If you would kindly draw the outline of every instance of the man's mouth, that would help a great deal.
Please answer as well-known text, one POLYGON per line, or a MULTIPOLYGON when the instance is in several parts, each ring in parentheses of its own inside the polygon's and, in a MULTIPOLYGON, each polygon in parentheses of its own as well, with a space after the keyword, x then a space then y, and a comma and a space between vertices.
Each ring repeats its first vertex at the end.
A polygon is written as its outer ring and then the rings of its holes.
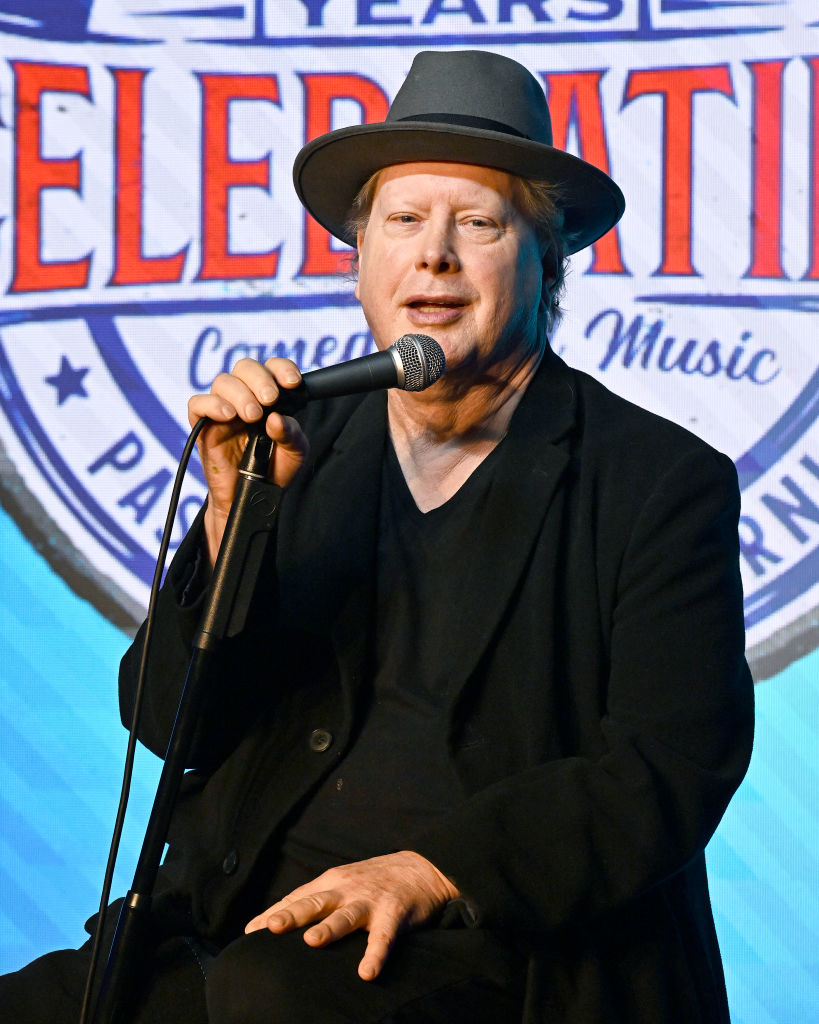
POLYGON ((409 307, 420 312, 437 312, 443 310, 462 308, 465 304, 462 300, 452 299, 432 299, 424 298, 410 301, 408 304, 409 307))

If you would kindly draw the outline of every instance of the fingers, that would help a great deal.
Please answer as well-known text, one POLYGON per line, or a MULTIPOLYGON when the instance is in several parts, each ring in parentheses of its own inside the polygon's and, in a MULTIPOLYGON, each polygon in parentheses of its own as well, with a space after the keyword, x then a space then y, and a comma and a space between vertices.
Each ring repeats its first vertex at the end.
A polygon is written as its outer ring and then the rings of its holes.
POLYGON ((313 893, 300 898, 289 897, 273 905, 248 923, 245 929, 246 933, 266 928, 273 932, 281 934, 312 923, 332 912, 338 905, 338 894, 330 891, 313 893))
POLYGON ((293 892, 250 922, 245 929, 249 932, 264 928, 279 933, 305 926, 304 940, 309 946, 322 947, 358 930, 368 930, 369 936, 365 954, 359 965, 358 974, 364 980, 371 980, 379 975, 399 932, 422 925, 459 893, 453 883, 429 861, 413 851, 400 851, 366 860, 334 867, 293 892))
POLYGON ((304 941, 313 948, 321 948, 353 932, 364 929, 369 931, 367 947, 357 971, 362 980, 372 980, 380 974, 403 923, 402 916, 394 911, 383 908, 375 910, 364 900, 342 903, 340 894, 333 891, 309 894, 296 900, 290 897, 272 906, 249 922, 245 929, 246 933, 266 929, 276 934, 282 934, 316 922, 304 932, 304 941))
MULTIPOLYGON (((247 433, 246 424, 259 421, 263 414, 263 406, 274 404, 283 389, 297 386, 302 379, 297 365, 288 359, 274 358, 263 365, 251 359, 240 360, 230 374, 222 373, 214 379, 210 393, 192 396, 188 404, 188 417, 192 427, 202 417, 209 418, 208 428, 199 436, 198 445, 209 490, 208 515, 212 521, 208 541, 211 558, 215 559, 235 491, 237 472, 246 443, 247 433)), ((305 460, 308 450, 307 440, 296 420, 278 413, 271 413, 265 423, 266 432, 276 443, 271 460, 269 474, 270 480, 282 488, 289 485, 305 460)))
MULTIPOLYGON (((188 418, 192 428, 203 416, 210 421, 198 438, 197 445, 208 485, 208 500, 204 522, 210 564, 215 564, 234 497, 238 478, 238 470, 247 439, 246 424, 258 421, 264 414, 263 406, 273 406, 283 389, 294 388, 301 382, 301 372, 293 361, 274 357, 263 365, 251 359, 241 359, 230 373, 221 373, 214 380, 209 394, 192 395, 188 403, 188 418)), ((268 475, 271 482, 281 487, 287 487, 300 469, 308 453, 308 442, 296 420, 273 412, 265 421, 265 429, 275 444, 271 458, 268 475)))
POLYGON ((275 443, 270 468, 270 478, 280 487, 287 487, 298 472, 308 455, 309 445, 306 436, 298 423, 293 417, 273 413, 268 416, 266 427, 267 433, 275 443))
POLYGON ((278 398, 281 388, 291 388, 297 386, 301 380, 301 373, 294 362, 284 359, 270 359, 263 365, 251 359, 242 359, 234 367, 231 374, 220 374, 214 381, 210 391, 231 404, 239 416, 247 422, 253 422, 262 416, 262 406, 272 406, 278 398))
POLYGON ((396 938, 397 932, 391 932, 387 930, 379 931, 371 929, 365 953, 358 967, 358 976, 365 981, 371 981, 379 975, 389 955, 396 938))
POLYGON ((366 928, 369 934, 365 955, 359 963, 358 972, 360 979, 367 981, 375 979, 380 973, 388 957, 403 924, 401 916, 382 910, 374 910, 363 902, 344 904, 318 924, 308 929, 304 934, 304 942, 315 948, 320 948, 358 930, 366 928))
POLYGON ((200 418, 206 417, 216 422, 227 422, 236 417, 237 413, 233 405, 213 394, 195 394, 188 400, 188 420, 192 428, 200 418))
POLYGON ((317 924, 307 930, 304 934, 304 940, 307 944, 317 948, 328 944, 367 926, 370 916, 370 907, 362 901, 351 901, 336 909, 317 924))
POLYGON ((320 948, 360 929, 368 929, 369 935, 366 950, 358 968, 359 977, 366 981, 372 980, 379 975, 404 924, 404 918, 397 907, 373 907, 362 901, 342 905, 319 923, 308 929, 304 934, 304 942, 315 948, 320 948))
POLYGON ((262 415, 262 406, 272 406, 278 398, 281 388, 287 389, 297 386, 301 380, 301 374, 296 364, 290 360, 279 358, 272 358, 263 365, 251 359, 242 359, 233 368, 232 373, 221 373, 214 379, 209 395, 194 395, 188 403, 189 419, 192 427, 198 418, 205 416, 218 422, 225 422, 235 417, 247 423, 257 421, 262 415))

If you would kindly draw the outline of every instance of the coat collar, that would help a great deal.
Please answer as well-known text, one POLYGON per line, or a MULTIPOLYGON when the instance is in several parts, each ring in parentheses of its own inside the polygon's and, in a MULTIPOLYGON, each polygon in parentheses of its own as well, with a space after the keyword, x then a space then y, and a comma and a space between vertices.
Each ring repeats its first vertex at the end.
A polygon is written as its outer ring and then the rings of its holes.
POLYGON ((549 350, 512 418, 501 458, 497 461, 492 482, 473 540, 474 557, 470 559, 463 577, 463 591, 469 598, 453 611, 451 647, 442 654, 447 663, 446 676, 450 681, 450 697, 454 699, 482 657, 527 566, 544 521, 569 462, 568 446, 560 444, 575 423, 575 394, 570 370, 549 350))

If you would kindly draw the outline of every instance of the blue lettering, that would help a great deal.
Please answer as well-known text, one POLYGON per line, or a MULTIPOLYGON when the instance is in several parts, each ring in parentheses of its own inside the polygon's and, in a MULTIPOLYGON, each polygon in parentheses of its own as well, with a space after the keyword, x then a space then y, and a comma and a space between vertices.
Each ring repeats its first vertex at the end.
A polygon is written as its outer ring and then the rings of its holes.
POLYGON ((290 343, 279 341, 267 347, 266 351, 269 353, 265 358, 286 358, 291 360, 303 369, 305 361, 305 353, 306 343, 301 339, 297 339, 290 343))
POLYGON ((628 369, 639 355, 642 367, 647 368, 656 342, 664 325, 662 320, 657 321, 646 331, 642 340, 637 339, 643 328, 643 316, 637 315, 632 321, 627 330, 623 331, 623 317, 619 310, 609 309, 597 315, 586 328, 585 337, 589 338, 598 325, 608 317, 613 317, 614 326, 606 353, 599 365, 600 370, 605 371, 621 349, 625 346, 625 351, 622 358, 623 365, 628 369))
POLYGON ((329 0, 300 0, 307 9, 308 16, 307 27, 319 26, 323 26, 323 9, 329 0))
POLYGON ((794 504, 777 496, 766 494, 761 496, 761 500, 772 513, 792 535, 799 543, 805 543, 809 538, 807 533, 796 521, 796 516, 819 525, 819 508, 791 477, 786 476, 781 479, 782 484, 795 500, 794 504))
POLYGON ((189 380, 192 388, 197 392, 207 391, 219 372, 230 372, 238 360, 244 358, 251 358, 263 363, 272 358, 290 359, 302 369, 321 367, 337 361, 343 361, 375 351, 375 346, 372 334, 368 331, 352 333, 343 343, 337 336, 325 335, 313 343, 300 338, 262 343, 239 341, 227 346, 221 328, 209 325, 200 332, 192 347, 189 368, 189 380))
POLYGON ((717 375, 722 370, 720 347, 719 342, 715 340, 711 340, 707 345, 695 368, 696 372, 703 376, 708 377, 717 375))
POLYGON ((810 472, 815 477, 819 478, 819 465, 807 454, 800 459, 800 464, 810 472))
POLYGON ((439 14, 467 14, 473 23, 485 24, 487 20, 478 6, 476 0, 454 0, 458 3, 457 7, 445 6, 450 0, 432 0, 422 19, 422 24, 431 24, 439 14))
POLYGON ((766 361, 776 362, 776 353, 768 348, 761 349, 752 356, 745 367, 741 367, 741 361, 746 351, 742 343, 749 341, 752 337, 751 331, 744 331, 740 338, 740 343, 734 349, 726 364, 725 373, 731 380, 739 380, 746 378, 759 385, 767 384, 779 375, 781 369, 777 368, 766 377, 762 378, 759 374, 759 369, 762 363, 766 361))
POLYGON ((750 361, 745 375, 756 384, 764 385, 775 379, 780 374, 780 368, 776 368, 773 372, 763 379, 758 376, 758 369, 763 361, 768 360, 776 363, 776 353, 769 349, 762 349, 754 355, 750 361))
POLYGON ((410 16, 373 16, 372 8, 376 6, 396 6, 400 0, 357 0, 357 24, 362 25, 412 25, 412 20, 410 16))
POLYGON ((756 385, 767 385, 779 375, 776 351, 764 347, 747 358, 745 344, 751 337, 750 332, 745 331, 726 359, 724 353, 727 347, 715 338, 705 344, 691 337, 680 345, 676 336, 668 335, 659 340, 665 326, 664 321, 658 320, 646 327, 641 315, 635 316, 627 327, 622 313, 616 309, 609 309, 600 313, 589 322, 585 332, 586 339, 609 318, 613 321, 606 351, 598 366, 601 371, 607 370, 618 356, 623 368, 630 369, 635 362, 644 369, 655 369, 665 373, 676 370, 686 375, 698 375, 708 379, 722 373, 732 381, 746 380, 756 385))
POLYGON ((321 368, 329 360, 331 355, 338 347, 338 340, 333 336, 324 336, 317 342, 311 364, 315 368, 321 368))
POLYGON ((757 576, 765 574, 766 570, 763 560, 776 565, 782 561, 782 557, 764 547, 762 529, 756 520, 749 516, 744 515, 739 518, 739 531, 740 553, 757 576))
POLYGON ((685 374, 689 375, 695 372, 695 368, 689 367, 689 362, 694 354, 697 342, 690 338, 684 345, 681 352, 669 363, 668 358, 676 342, 675 338, 667 337, 663 342, 658 360, 658 366, 665 373, 677 368, 685 374))
POLYGON ((375 350, 374 340, 371 332, 367 331, 353 334, 348 338, 340 361, 346 361, 352 358, 369 354, 375 350), (356 348, 360 348, 360 351, 356 352, 356 348))
POLYGON ((532 15, 535 22, 547 22, 553 20, 544 9, 544 3, 549 0, 500 0, 498 7, 498 23, 507 23, 512 21, 512 8, 518 6, 523 6, 527 8, 532 15))
POLYGON ((587 0, 587 2, 591 2, 603 7, 604 9, 593 13, 588 11, 576 10, 571 7, 567 13, 567 17, 579 20, 594 21, 601 21, 615 18, 621 14, 623 9, 623 0, 587 0))
POLYGON ((125 495, 117 502, 118 506, 124 508, 130 506, 135 510, 135 523, 142 523, 150 511, 157 502, 172 479, 172 473, 167 469, 160 469, 150 477, 134 488, 125 495))
POLYGON ((209 388, 216 374, 210 373, 200 376, 200 362, 204 352, 218 352, 222 344, 222 335, 219 327, 211 326, 202 330, 194 343, 189 364, 189 379, 191 387, 196 391, 204 391, 209 388))
POLYGON ((103 466, 108 465, 121 472, 133 468, 142 458, 145 451, 144 444, 133 431, 130 431, 88 466, 88 471, 92 474, 96 474, 103 466))
MULTIPOLYGON (((733 350, 726 364, 725 372, 728 377, 733 380, 740 380, 744 375, 745 370, 738 370, 739 362, 745 351, 743 345, 737 345, 733 350)), ((750 336, 750 332, 744 332, 740 340, 747 340, 750 336)))

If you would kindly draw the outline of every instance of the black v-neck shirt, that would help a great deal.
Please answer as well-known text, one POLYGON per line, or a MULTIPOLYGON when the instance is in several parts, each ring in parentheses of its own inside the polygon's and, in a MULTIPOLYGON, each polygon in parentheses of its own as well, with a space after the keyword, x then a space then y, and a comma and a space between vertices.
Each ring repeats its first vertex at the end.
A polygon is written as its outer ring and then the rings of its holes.
POLYGON ((268 893, 271 903, 330 867, 404 848, 411 833, 433 824, 464 798, 448 754, 446 706, 450 681, 443 676, 439 652, 449 646, 453 607, 477 596, 465 593, 451 566, 469 564, 470 549, 500 449, 493 450, 446 503, 425 513, 419 510, 408 487, 392 445, 387 442, 381 477, 374 641, 374 671, 367 713, 350 749, 309 800, 284 834, 268 893))

